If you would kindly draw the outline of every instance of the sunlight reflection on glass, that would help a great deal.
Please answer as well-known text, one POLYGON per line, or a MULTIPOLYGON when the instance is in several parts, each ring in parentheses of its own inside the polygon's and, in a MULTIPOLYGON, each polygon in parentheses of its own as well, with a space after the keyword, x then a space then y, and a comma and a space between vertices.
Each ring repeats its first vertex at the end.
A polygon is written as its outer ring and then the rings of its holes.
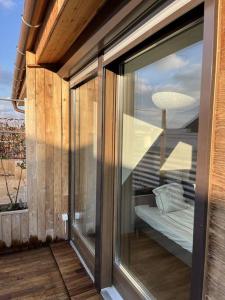
POLYGON ((188 143, 179 142, 166 160, 162 167, 159 169, 162 171, 183 170, 191 170, 192 166, 192 145, 186 144, 188 143))
POLYGON ((137 119, 126 114, 123 114, 123 149, 122 158, 123 162, 122 177, 122 183, 124 183, 134 169, 149 149, 154 143, 163 131, 161 128, 155 126, 137 119))

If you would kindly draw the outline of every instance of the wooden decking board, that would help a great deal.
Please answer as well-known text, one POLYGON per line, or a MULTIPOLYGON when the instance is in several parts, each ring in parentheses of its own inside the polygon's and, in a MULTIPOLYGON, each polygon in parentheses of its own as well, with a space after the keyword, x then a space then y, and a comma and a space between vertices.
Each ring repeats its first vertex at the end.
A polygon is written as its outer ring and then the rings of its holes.
POLYGON ((0 256, 0 299, 51 299, 69 299, 68 293, 61 276, 50 249, 46 247, 40 249, 25 251, 8 255, 4 255, 0 256))
POLYGON ((151 238, 151 231, 146 231, 144 232, 139 232, 139 235, 130 234, 128 239, 130 247, 129 258, 129 269, 133 276, 137 277, 142 284, 149 290, 156 299, 166 300, 177 299, 187 300, 190 299, 191 268, 151 238))
POLYGON ((66 287, 71 298, 75 300, 85 300, 83 299, 92 300, 98 300, 102 299, 95 288, 93 283, 80 262, 77 256, 73 250, 68 243, 63 242, 61 243, 51 244, 51 249, 63 278, 66 287))
POLYGON ((3 255, 0 255, 0 300, 15 299, 57 299, 62 300, 66 299, 83 300, 97 300, 102 299, 95 288, 93 283, 86 272, 73 250, 67 242, 62 242, 51 245, 51 248, 48 247, 3 255))

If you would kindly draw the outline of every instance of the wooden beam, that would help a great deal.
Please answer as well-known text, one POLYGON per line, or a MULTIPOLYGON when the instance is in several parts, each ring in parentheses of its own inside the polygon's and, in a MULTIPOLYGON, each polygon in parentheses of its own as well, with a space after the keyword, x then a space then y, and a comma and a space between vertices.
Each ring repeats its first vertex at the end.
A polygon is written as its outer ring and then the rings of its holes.
POLYGON ((38 63, 53 63, 58 61, 65 53, 80 34, 96 13, 99 8, 105 0, 94 0, 90 1, 76 0, 68 0, 62 5, 60 2, 60 9, 58 9, 58 3, 56 0, 51 11, 48 17, 48 20, 43 31, 36 51, 38 63))
MULTIPOLYGON (((68 212, 69 202, 69 177, 68 179, 69 173, 69 120, 69 83, 63 80, 62 81, 62 176, 62 183, 61 181, 62 187, 61 189, 62 193, 62 213, 66 213, 68 212)), ((64 231, 64 238, 67 239, 68 237, 68 226, 65 233, 64 231)))
POLYGON ((45 87, 44 85, 45 93, 45 106, 46 116, 45 120, 46 124, 46 162, 45 166, 46 178, 46 197, 45 201, 46 209, 45 215, 46 221, 46 235, 53 238, 54 236, 54 159, 53 161, 54 155, 54 130, 53 123, 54 125, 53 100, 53 75, 51 71, 45 70, 45 87))
POLYGON ((52 126, 53 132, 53 140, 54 138, 53 144, 54 148, 53 157, 53 165, 54 179, 53 183, 54 187, 54 236, 58 238, 63 238, 62 214, 61 216, 62 208, 62 108, 61 99, 62 91, 61 78, 57 74, 53 74, 53 99, 52 103, 53 121, 49 126, 52 126))
POLYGON ((36 145, 37 163, 36 169, 37 175, 37 184, 38 192, 37 196, 38 218, 38 236, 39 240, 44 241, 46 237, 45 226, 46 222, 45 217, 45 210, 46 188, 46 176, 45 172, 46 158, 46 139, 45 134, 46 130, 45 117, 45 101, 44 80, 44 69, 36 69, 36 103, 37 101, 36 110, 36 125, 37 129, 36 136, 37 141, 36 145))
MULTIPOLYGON (((37 186, 36 157, 36 69, 29 69, 28 67, 26 71, 27 75, 26 81, 27 85, 27 96, 30 101, 26 101, 25 112, 26 139, 26 144, 27 178, 27 190, 28 198, 27 198, 29 210, 29 232, 31 236, 38 236, 38 224, 37 217, 38 219, 37 196, 38 193, 37 186)), ((30 52, 26 52, 26 64, 35 64, 36 62, 35 54, 30 52)))
POLYGON ((90 52, 92 57, 97 54, 99 50, 99 43, 104 40, 105 37, 114 29, 134 10, 144 1, 142 0, 131 0, 125 5, 116 13, 107 20, 105 20, 105 24, 101 24, 100 28, 96 32, 92 32, 91 36, 77 47, 76 43, 74 45, 66 56, 66 62, 63 58, 63 66, 59 69, 58 74, 63 78, 67 78, 71 75, 70 72, 75 66, 76 70, 72 73, 74 73, 81 67, 80 63, 83 58, 87 56, 90 60, 90 52), (93 53, 94 50, 94 55, 93 53))

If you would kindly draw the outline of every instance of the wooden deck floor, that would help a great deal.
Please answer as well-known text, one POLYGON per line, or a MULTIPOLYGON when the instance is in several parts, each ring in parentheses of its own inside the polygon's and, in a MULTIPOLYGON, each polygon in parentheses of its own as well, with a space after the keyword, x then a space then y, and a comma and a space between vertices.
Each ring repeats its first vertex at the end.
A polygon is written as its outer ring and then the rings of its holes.
POLYGON ((0 300, 15 299, 78 299, 98 300, 101 299, 94 287, 90 279, 73 251, 67 243, 60 243, 52 246, 52 249, 47 247, 23 252, 0 256, 0 300))
POLYGON ((68 243, 55 243, 57 244, 52 244, 51 248, 59 269, 61 273, 66 287, 68 292, 71 299, 76 300, 86 300, 84 299, 93 300, 98 300, 103 299, 97 292, 90 277, 87 274, 74 251, 68 243))

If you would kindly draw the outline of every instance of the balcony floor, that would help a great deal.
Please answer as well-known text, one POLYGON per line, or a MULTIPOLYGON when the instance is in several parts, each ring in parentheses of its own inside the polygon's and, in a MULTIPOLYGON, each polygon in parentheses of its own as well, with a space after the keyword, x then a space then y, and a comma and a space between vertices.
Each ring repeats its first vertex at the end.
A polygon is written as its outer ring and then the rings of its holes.
POLYGON ((53 244, 52 246, 39 249, 31 250, 0 256, 0 299, 63 299, 80 299, 97 300, 101 299, 100 295, 96 291, 91 280, 82 266, 73 250, 68 243, 63 242, 61 243, 53 244))

